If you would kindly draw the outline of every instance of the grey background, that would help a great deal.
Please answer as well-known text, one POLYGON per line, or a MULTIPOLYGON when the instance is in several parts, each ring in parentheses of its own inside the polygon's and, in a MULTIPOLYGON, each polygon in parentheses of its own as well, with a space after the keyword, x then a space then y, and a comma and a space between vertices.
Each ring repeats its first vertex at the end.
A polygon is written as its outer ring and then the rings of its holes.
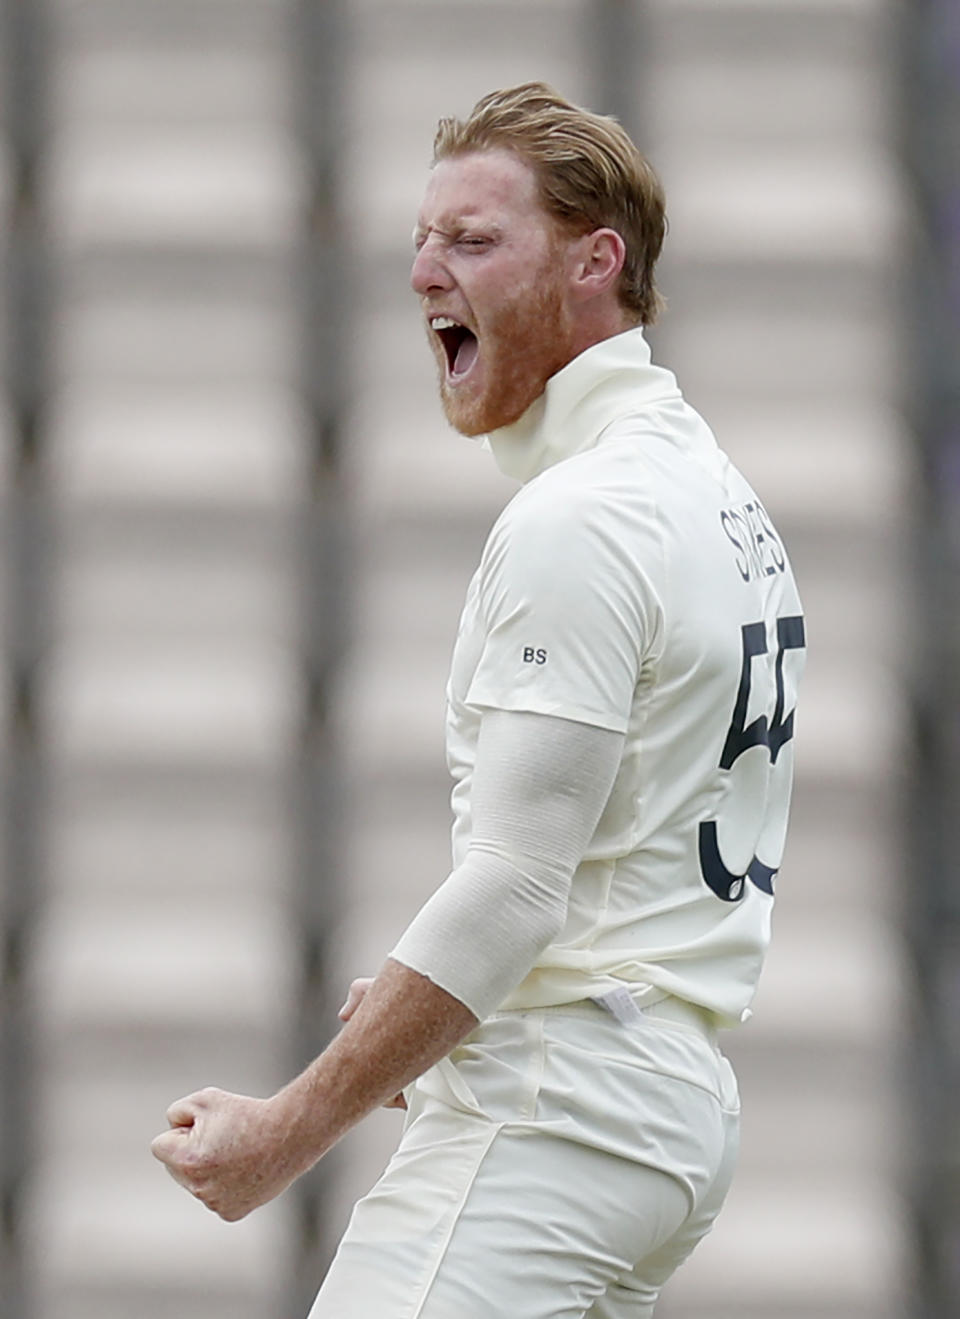
MULTIPOLYGON (((56 273, 41 481, 48 526, 44 636, 31 682, 43 765, 41 889, 25 976, 34 1053, 31 1162, 18 1204, 17 1255, 37 1319, 295 1316, 354 1200, 380 1169, 399 1131, 396 1114, 377 1114, 351 1135, 313 1183, 237 1225, 224 1225, 174 1187, 146 1152, 170 1099, 207 1083, 264 1094, 285 1079, 353 976, 372 972, 449 863, 442 733, 445 673, 463 591, 491 521, 513 491, 484 452, 444 427, 407 277, 412 226, 428 167, 434 123, 496 86, 543 77, 574 98, 622 110, 665 181, 672 227, 659 281, 670 303, 653 347, 759 490, 790 546, 808 616, 810 656, 798 725, 795 821, 779 886, 775 940, 751 1024, 728 1043, 745 1091, 745 1141, 739 1177, 716 1231, 663 1297, 662 1319, 888 1319, 905 1312, 910 1263, 898 1084, 905 972, 895 897, 902 847, 904 537, 917 478, 903 418, 897 291, 909 207, 896 159, 894 6, 881 0, 652 0, 629 19, 634 44, 604 41, 610 6, 571 1, 355 0, 329 8, 343 20, 337 48, 294 59, 295 6, 282 0, 207 0, 155 10, 118 0, 57 0, 49 6, 51 115, 42 186, 47 252, 56 273), (314 126, 321 153, 334 147, 338 202, 318 184, 296 113, 297 76, 303 96, 335 96, 314 126), (333 252, 316 325, 304 311, 310 252, 333 252), (337 435, 336 457, 318 455, 318 409, 337 435), (312 901, 303 897, 304 858, 324 856, 312 901), (308 764, 315 776, 305 829, 298 773, 308 764), (318 965, 303 956, 316 913, 323 928, 318 965), (303 1026, 305 992, 326 1014, 303 1026), (319 1246, 305 1213, 320 1196, 319 1246)), ((25 488, 2 412, 11 522, 25 488)))

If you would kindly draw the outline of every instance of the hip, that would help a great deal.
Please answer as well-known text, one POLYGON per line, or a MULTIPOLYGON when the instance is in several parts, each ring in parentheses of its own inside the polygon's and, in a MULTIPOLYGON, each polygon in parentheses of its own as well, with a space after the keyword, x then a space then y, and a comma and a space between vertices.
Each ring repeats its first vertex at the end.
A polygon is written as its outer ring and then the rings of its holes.
POLYGON ((650 1010, 628 1025, 589 1000, 557 1007, 497 1013, 477 1027, 450 1056, 429 1070, 408 1092, 407 1130, 434 1113, 452 1110, 480 1124, 492 1123, 521 1131, 575 1141, 628 1160, 670 1170, 696 1196, 738 1117, 739 1101, 733 1071, 708 1031, 698 1030, 691 1020, 670 1020, 668 1006, 655 1016, 650 1010))

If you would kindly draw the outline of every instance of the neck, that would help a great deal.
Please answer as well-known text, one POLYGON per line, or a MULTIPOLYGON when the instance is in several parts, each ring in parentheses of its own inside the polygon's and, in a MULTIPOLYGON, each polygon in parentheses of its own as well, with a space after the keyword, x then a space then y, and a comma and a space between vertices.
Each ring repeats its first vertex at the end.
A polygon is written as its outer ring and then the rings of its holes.
POLYGON ((671 372, 653 365, 640 326, 629 331, 597 341, 552 376, 545 389, 517 421, 486 436, 501 472, 525 482, 556 462, 594 444, 605 427, 619 415, 681 399, 671 372))
POLYGON ((574 326, 572 341, 573 350, 568 359, 568 363, 595 345, 632 329, 641 328, 635 317, 629 316, 619 304, 612 306, 605 304, 597 307, 589 306, 583 309, 574 326))

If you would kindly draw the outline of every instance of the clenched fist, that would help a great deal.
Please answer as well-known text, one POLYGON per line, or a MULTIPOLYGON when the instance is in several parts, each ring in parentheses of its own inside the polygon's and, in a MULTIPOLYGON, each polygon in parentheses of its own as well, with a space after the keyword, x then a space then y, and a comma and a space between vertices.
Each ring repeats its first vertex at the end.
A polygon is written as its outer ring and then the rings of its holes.
POLYGON ((264 1100, 208 1088, 173 1103, 166 1114, 171 1129, 153 1139, 151 1150, 178 1183, 226 1221, 237 1221, 278 1195, 313 1162, 298 1145, 292 1126, 276 1098, 264 1100))
POLYGON ((390 959, 375 980, 356 979, 339 1014, 346 1025, 315 1061, 270 1099, 258 1099, 209 1087, 176 1102, 166 1112, 170 1129, 154 1139, 151 1149, 178 1183, 226 1221, 237 1221, 276 1196, 311 1167, 355 1124, 378 1106, 406 1107, 401 1090, 463 1039, 478 1023, 470 1009, 420 974, 390 959))

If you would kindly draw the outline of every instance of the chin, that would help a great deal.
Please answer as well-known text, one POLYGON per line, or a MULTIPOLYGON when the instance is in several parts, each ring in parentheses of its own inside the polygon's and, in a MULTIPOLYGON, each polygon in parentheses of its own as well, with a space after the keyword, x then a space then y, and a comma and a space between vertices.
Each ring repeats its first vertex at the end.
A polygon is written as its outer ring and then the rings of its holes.
POLYGON ((475 403, 468 403, 449 398, 445 392, 441 400, 445 416, 449 424, 463 436, 474 437, 495 431, 516 421, 523 415, 529 405, 528 402, 517 408, 505 409, 486 405, 484 400, 479 400, 475 403))
POLYGON ((441 371, 439 383, 441 405, 446 419, 449 425, 463 435, 471 437, 485 433, 489 429, 488 422, 490 413, 488 391, 469 391, 451 384, 445 373, 441 371))
POLYGON ((441 380, 440 393, 443 410, 448 423, 461 434, 471 438, 492 432, 517 421, 543 391, 545 381, 536 385, 529 385, 521 391, 515 388, 509 391, 486 389, 471 397, 460 394, 444 380, 441 380))
POLYGON ((460 434, 469 438, 475 438, 485 434, 497 427, 490 427, 470 417, 463 417, 457 409, 452 409, 444 405, 444 414, 449 425, 460 434))

